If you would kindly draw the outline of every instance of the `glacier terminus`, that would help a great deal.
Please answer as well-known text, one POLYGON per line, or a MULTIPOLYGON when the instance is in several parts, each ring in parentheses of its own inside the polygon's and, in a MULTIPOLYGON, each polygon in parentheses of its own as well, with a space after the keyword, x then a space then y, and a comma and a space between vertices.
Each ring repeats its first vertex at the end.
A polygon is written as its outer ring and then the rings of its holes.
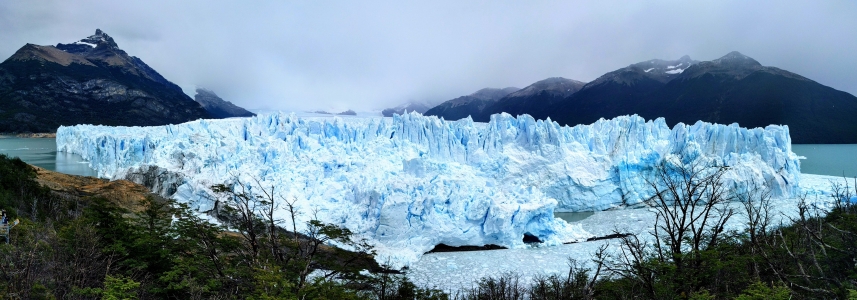
MULTIPOLYGON (((593 234, 554 217, 554 211, 594 211, 639 205, 651 194, 645 180, 646 172, 666 160, 682 164, 698 163, 729 166, 725 183, 735 190, 766 186, 775 197, 791 197, 799 192, 800 158, 792 152, 788 127, 775 125, 752 129, 700 122, 669 128, 663 119, 647 121, 635 115, 570 127, 524 115, 495 114, 488 123, 477 123, 468 118, 452 122, 412 112, 387 118, 299 117, 293 114, 278 113, 247 118, 195 121, 182 124, 150 127, 116 127, 80 125, 57 129, 57 150, 81 155, 102 178, 136 180, 163 195, 189 204, 200 212, 211 211, 220 200, 210 189, 211 185, 243 183, 249 192, 275 187, 279 197, 296 201, 299 228, 312 218, 345 227, 374 244, 380 261, 399 268, 416 262, 421 255, 441 243, 452 246, 493 244, 511 248, 528 247, 522 239, 525 234, 536 237, 545 246, 587 239, 593 234)), ((285 220, 287 211, 278 212, 285 220)))

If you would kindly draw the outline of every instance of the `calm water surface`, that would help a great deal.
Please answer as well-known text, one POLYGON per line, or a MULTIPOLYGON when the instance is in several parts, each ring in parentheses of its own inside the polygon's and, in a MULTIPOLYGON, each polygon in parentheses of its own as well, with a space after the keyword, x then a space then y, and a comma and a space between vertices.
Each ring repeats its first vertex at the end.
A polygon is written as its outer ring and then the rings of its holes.
POLYGON ((5 137, 0 139, 0 153, 5 154, 10 157, 18 157, 25 162, 49 170, 74 175, 93 176, 97 176, 96 172, 88 166, 87 162, 82 159, 79 155, 57 152, 56 147, 56 142, 54 138, 27 138, 5 137))
POLYGON ((857 177, 857 144, 843 144, 839 145, 827 144, 803 144, 799 145, 792 145, 792 151, 798 155, 806 157, 806 159, 801 160, 801 172, 803 173, 836 176, 843 176, 843 172, 846 177, 857 177))

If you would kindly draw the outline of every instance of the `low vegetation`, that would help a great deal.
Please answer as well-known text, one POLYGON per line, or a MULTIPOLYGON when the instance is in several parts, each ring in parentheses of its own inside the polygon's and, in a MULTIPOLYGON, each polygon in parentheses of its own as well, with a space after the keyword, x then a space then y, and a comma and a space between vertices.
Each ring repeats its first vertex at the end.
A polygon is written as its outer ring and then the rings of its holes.
POLYGON ((10 217, 22 221, 11 231, 10 244, 0 244, 0 295, 12 299, 364 299, 439 299, 445 297, 439 292, 418 288, 400 276, 377 265, 371 255, 373 251, 362 241, 353 241, 349 230, 317 221, 310 221, 306 231, 298 233, 282 229, 293 226, 273 217, 270 210, 278 204, 247 193, 236 192, 231 186, 221 185, 213 187, 226 203, 216 216, 222 220, 216 224, 206 220, 186 206, 151 195, 130 208, 125 202, 135 197, 110 198, 114 193, 87 196, 83 193, 65 191, 61 188, 50 189, 37 183, 35 169, 20 160, 0 155, 0 205, 10 217), (347 251, 327 245, 332 241, 352 246, 356 251, 347 251))
POLYGON ((655 230, 647 237, 625 235, 618 240, 620 252, 608 254, 603 247, 593 255, 594 270, 580 268, 572 260, 569 274, 537 278, 531 283, 521 283, 515 274, 504 274, 497 277, 481 279, 474 288, 465 292, 462 299, 857 299, 857 206, 852 202, 857 193, 857 184, 835 184, 830 200, 834 208, 826 210, 809 205, 803 198, 799 202, 797 216, 790 220, 791 225, 771 224, 770 197, 762 188, 736 192, 728 188, 721 179, 728 168, 719 166, 676 166, 666 162, 653 169, 648 181, 655 194, 647 203, 656 213, 655 230), (739 215, 746 219, 746 229, 739 232, 725 231, 724 222, 739 215), (731 201, 740 201, 742 209, 733 209, 726 204, 731 201))
POLYGON ((418 287, 396 272, 374 264, 373 251, 365 241, 356 240, 349 230, 315 220, 301 226, 295 223, 296 212, 293 199, 281 198, 274 188, 260 189, 259 182, 242 182, 236 178, 226 184, 214 185, 217 208, 203 217, 185 205, 154 196, 143 198, 133 208, 107 194, 96 196, 48 189, 36 181, 34 169, 21 161, 0 155, 0 207, 22 222, 11 231, 10 244, 0 244, 0 293, 11 299, 543 299, 844 299, 857 297, 857 210, 850 201, 857 193, 857 187, 847 183, 834 186, 833 209, 825 211, 802 202, 789 227, 771 223, 769 196, 761 191, 732 192, 722 184, 725 167, 662 165, 654 169, 648 181, 655 194, 648 203, 657 213, 656 230, 648 237, 625 235, 614 241, 622 251, 608 253, 605 246, 592 256, 594 268, 588 269, 571 259, 568 274, 543 276, 526 282, 512 272, 478 280, 472 288, 454 294, 418 287), (739 214, 747 219, 747 229, 738 233, 725 230, 723 224, 739 214), (725 203, 738 200, 744 208, 732 210, 725 203), (275 217, 274 210, 287 212, 285 219, 275 217), (346 246, 347 251, 330 245, 346 246), (246 187, 255 186, 251 194, 246 187))

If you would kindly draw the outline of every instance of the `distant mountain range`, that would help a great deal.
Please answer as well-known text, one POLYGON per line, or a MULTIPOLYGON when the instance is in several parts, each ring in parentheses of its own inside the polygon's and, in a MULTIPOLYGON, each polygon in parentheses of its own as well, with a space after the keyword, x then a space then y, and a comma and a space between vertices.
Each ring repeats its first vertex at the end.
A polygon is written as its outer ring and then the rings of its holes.
MULTIPOLYGON (((529 114, 538 119, 550 119, 564 125, 590 124, 601 118, 611 118, 621 115, 637 114, 647 119, 664 117, 669 125, 701 121, 725 124, 737 123, 743 127, 762 127, 772 124, 788 125, 794 143, 857 143, 857 97, 820 84, 797 74, 773 67, 762 66, 759 62, 738 52, 733 52, 712 61, 695 61, 686 56, 674 61, 651 60, 638 63, 607 73, 588 83, 559 77, 544 79, 524 88, 488 88, 444 102, 432 108, 425 104, 411 103, 385 110, 384 115, 414 111, 454 120, 469 117, 485 123, 495 113, 529 114)), ((76 42, 52 46, 26 45, 0 64, 0 132, 54 132, 60 125, 91 124, 134 126, 147 126, 179 123, 202 118, 218 118, 254 115, 207 90, 197 89, 196 101, 138 58, 127 54, 104 32, 96 30, 95 34, 76 42)))
POLYGON ((479 114, 480 115, 488 107, 497 103, 497 101, 506 96, 519 90, 519 88, 511 87, 501 89, 489 88, 485 88, 467 96, 463 96, 444 102, 437 106, 426 111, 423 115, 430 115, 443 117, 447 120, 456 120, 479 114))
POLYGON ((381 114, 386 117, 390 117, 394 114, 402 114, 406 112, 414 112, 414 111, 419 113, 424 114, 430 109, 429 105, 423 103, 417 102, 410 102, 398 106, 393 108, 384 109, 381 114))
POLYGON ((257 115, 255 114, 222 99, 213 92, 209 90, 201 88, 197 88, 194 100, 200 104, 212 117, 217 118, 242 117, 251 117, 257 115))
POLYGON ((90 124, 136 126, 162 125, 212 117, 201 105, 188 96, 176 85, 166 79, 140 59, 129 55, 119 47, 111 37, 100 30, 96 30, 95 34, 76 42, 54 46, 26 45, 0 64, 0 132, 54 132, 60 125, 90 124))
POLYGON ((611 118, 621 115, 637 114, 647 119, 663 117, 670 126, 680 122, 690 124, 701 121, 725 124, 737 123, 743 127, 762 127, 772 124, 789 125, 792 142, 800 144, 825 143, 857 143, 857 97, 820 84, 804 77, 778 68, 763 66, 755 60, 737 52, 732 52, 718 59, 700 62, 685 56, 677 60, 651 60, 638 63, 607 73, 588 83, 561 78, 550 78, 492 101, 483 101, 470 106, 472 95, 449 100, 427 111, 426 115, 434 115, 454 120, 471 116, 476 121, 487 122, 493 113, 529 114, 538 119, 548 118, 564 125, 590 124, 601 118, 611 118))

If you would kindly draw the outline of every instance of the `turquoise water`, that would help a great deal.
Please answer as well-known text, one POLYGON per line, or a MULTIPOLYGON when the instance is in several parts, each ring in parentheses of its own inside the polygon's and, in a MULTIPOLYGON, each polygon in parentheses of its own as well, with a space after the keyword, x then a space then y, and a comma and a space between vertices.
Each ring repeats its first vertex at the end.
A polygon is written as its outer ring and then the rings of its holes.
POLYGON ((0 139, 0 153, 5 154, 10 157, 18 157, 25 162, 45 169, 73 175, 93 176, 97 175, 79 155, 57 152, 56 147, 56 142, 54 138, 28 138, 6 137, 0 139))
POLYGON ((798 155, 806 157, 806 159, 801 160, 801 173, 837 176, 857 177, 857 144, 844 144, 840 145, 826 144, 802 144, 800 145, 792 145, 792 151, 798 155))

